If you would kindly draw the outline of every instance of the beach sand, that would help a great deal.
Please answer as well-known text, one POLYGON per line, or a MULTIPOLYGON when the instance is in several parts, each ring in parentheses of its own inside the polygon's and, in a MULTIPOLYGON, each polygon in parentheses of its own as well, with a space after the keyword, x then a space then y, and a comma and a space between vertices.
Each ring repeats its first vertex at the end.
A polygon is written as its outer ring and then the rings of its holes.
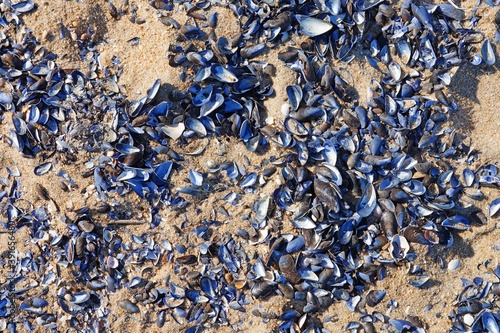
MULTIPOLYGON (((154 9, 144 1, 137 2, 137 17, 146 20, 142 25, 131 23, 126 15, 117 20, 110 15, 107 1, 85 1, 52 0, 38 3, 38 8, 22 18, 45 49, 58 55, 57 63, 64 69, 86 69, 86 63, 80 59, 80 52, 75 41, 70 38, 59 38, 60 23, 67 27, 79 38, 90 26, 96 28, 97 47, 103 65, 118 60, 124 68, 119 83, 132 101, 145 95, 157 78, 161 79, 160 98, 166 98, 173 89, 186 90, 190 83, 180 79, 181 67, 173 68, 168 63, 168 46, 176 44, 177 30, 161 23, 154 9), (133 45, 130 39, 139 37, 138 45, 133 45)), ((362 310, 370 315, 374 310, 402 320, 410 315, 419 317, 429 332, 447 332, 451 326, 449 316, 456 302, 456 296, 462 288, 460 278, 472 279, 477 276, 488 276, 484 263, 491 259, 490 268, 500 264, 500 224, 496 218, 489 218, 487 224, 454 235, 454 243, 450 248, 412 245, 418 256, 413 265, 419 265, 430 277, 430 282, 425 290, 409 286, 408 264, 388 268, 387 277, 371 288, 385 290, 387 294, 382 302, 374 308, 367 307, 362 310), (446 263, 453 259, 460 259, 463 265, 456 271, 444 270, 438 263, 441 259, 446 263), (391 300, 397 301, 397 308, 389 306, 391 300)), ((457 71, 448 90, 449 98, 458 104, 458 110, 451 114, 450 126, 461 135, 470 137, 473 146, 479 153, 479 160, 471 169, 485 163, 500 161, 499 98, 500 84, 499 61, 497 56, 497 63, 492 67, 465 65, 457 71)), ((91 178, 82 177, 82 165, 92 157, 82 149, 78 152, 76 164, 57 164, 54 170, 41 177, 34 175, 33 168, 42 162, 41 155, 35 159, 25 159, 4 141, 1 143, 0 176, 7 177, 5 168, 15 164, 20 169, 23 197, 35 205, 47 204, 35 193, 35 183, 43 184, 62 210, 57 213, 52 204, 48 202, 49 209, 54 214, 53 227, 61 232, 65 227, 63 216, 74 217, 74 210, 85 206, 96 207, 99 203, 91 178), (66 171, 79 187, 69 192, 64 192, 59 185, 60 179, 56 172, 61 170, 66 171)), ((163 222, 155 231, 173 244, 186 244, 189 253, 197 254, 196 240, 191 230, 213 216, 214 207, 225 206, 232 218, 219 215, 222 225, 215 230, 219 238, 226 233, 236 234, 238 229, 249 228, 249 223, 239 217, 249 212, 256 197, 271 194, 277 184, 272 180, 254 194, 245 196, 240 207, 224 205, 221 200, 231 189, 210 195, 206 200, 194 199, 193 205, 181 215, 167 209, 162 212, 163 222), (180 233, 178 227, 185 223, 180 233)), ((232 160, 244 165, 248 172, 255 171, 267 164, 271 156, 281 154, 275 147, 263 154, 249 153, 238 139, 226 137, 211 141, 202 157, 188 157, 179 171, 172 176, 173 187, 186 186, 189 168, 204 172, 208 172, 207 161, 212 160, 219 163, 232 160), (249 166, 245 162, 245 156, 250 160, 249 166)), ((178 332, 188 324, 178 325, 169 315, 165 327, 159 329, 154 322, 157 314, 145 306, 140 314, 127 317, 118 305, 119 300, 131 297, 130 290, 122 289, 105 297, 104 306, 111 310, 111 332, 178 332)), ((272 319, 267 322, 251 313, 255 309, 279 314, 289 306, 283 297, 276 296, 266 300, 255 300, 248 296, 249 304, 245 306, 246 313, 233 310, 228 313, 228 319, 233 325, 206 330, 210 332, 270 332, 278 326, 280 320, 272 319)), ((275 66, 275 74, 272 78, 276 95, 263 102, 276 125, 282 119, 281 106, 286 100, 285 88, 296 81, 296 75, 277 58, 277 53, 287 47, 283 45, 258 58, 275 66)), ((334 304, 316 316, 331 332, 341 332, 350 321, 359 320, 361 312, 350 312, 342 302, 334 304)), ((362 102, 366 97, 366 89, 372 77, 378 78, 379 74, 358 56, 351 64, 336 64, 349 72, 362 102)), ((130 218, 141 219, 148 215, 148 205, 132 193, 124 198, 114 197, 109 200, 125 211, 132 211, 130 218)), ((61 270, 59 286, 51 286, 44 297, 50 302, 46 312, 64 314, 56 302, 57 289, 64 286, 78 292, 78 286, 73 283, 71 270, 61 270)), ((216 31, 217 36, 231 36, 238 32, 237 20, 229 9, 211 7, 211 11, 218 10, 219 21, 216 31)), ((477 27, 486 37, 493 41, 495 30, 493 19, 497 10, 482 3, 477 12, 481 19, 477 27)), ((154 270, 149 279, 164 287, 166 278, 177 281, 173 263, 168 262, 154 270)), ((29 250, 36 256, 40 251, 39 247, 31 243, 27 230, 23 228, 17 232, 18 250, 23 253, 29 250)), ((147 225, 126 226, 119 229, 123 239, 149 231, 147 225)), ((484 210, 489 202, 499 195, 497 188, 484 188, 485 200, 473 203, 484 210)), ((257 253, 264 258, 270 249, 267 244, 254 246, 246 245, 245 252, 250 255, 257 253)), ((180 9, 172 14, 181 25, 189 19, 180 9)), ((468 0, 460 4, 469 16, 476 0, 468 0)), ((105 215, 95 215, 96 222, 103 225, 110 222, 105 215)), ((285 218, 282 233, 296 232, 285 218)), ((6 243, 7 233, 0 235, 0 249, 6 243)), ((140 268, 132 268, 131 276, 142 274, 140 268)), ((64 326, 69 316, 61 316, 60 323, 64 326)), ((4 135, 9 129, 2 123, 0 130, 4 135)), ((458 161, 456 168, 464 168, 458 161)))

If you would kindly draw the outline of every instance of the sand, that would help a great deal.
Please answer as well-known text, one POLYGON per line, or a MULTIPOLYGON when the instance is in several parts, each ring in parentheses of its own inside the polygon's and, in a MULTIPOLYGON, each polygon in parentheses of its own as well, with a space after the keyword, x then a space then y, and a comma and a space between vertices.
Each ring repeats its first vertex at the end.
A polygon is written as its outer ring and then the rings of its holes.
MULTIPOLYGON (((95 31, 100 59, 104 65, 118 60, 124 68, 119 83, 131 100, 143 97, 158 77, 163 82, 159 96, 167 98, 173 89, 185 90, 189 85, 189 80, 180 80, 181 69, 169 66, 167 55, 168 46, 176 44, 177 30, 161 23, 154 9, 144 1, 137 2, 137 17, 146 20, 141 25, 130 22, 127 15, 117 19, 111 17, 106 1, 84 1, 53 0, 38 3, 38 9, 22 18, 44 47, 58 55, 58 64, 65 69, 86 69, 86 63, 81 60, 76 42, 69 38, 60 39, 59 33, 61 23, 79 39, 91 26, 95 31), (129 40, 139 37, 139 41, 136 46, 129 40)), ((456 234, 454 243, 450 248, 413 246, 418 257, 413 264, 421 266, 431 279, 431 286, 422 290, 408 285, 408 264, 390 268, 386 279, 378 282, 373 288, 387 290, 386 298, 374 308, 364 308, 364 313, 380 312, 401 319, 411 315, 420 317, 428 332, 447 332, 451 326, 449 316, 461 287, 460 277, 471 279, 477 276, 486 276, 485 261, 492 259, 490 267, 500 265, 500 226, 497 218, 490 218, 487 225, 456 234), (442 258, 446 263, 453 259, 461 259, 462 267, 455 271, 444 270, 438 263, 442 258), (397 308, 389 306, 391 299, 397 302, 397 308)), ((478 151, 480 160, 472 168, 484 163, 500 161, 499 101, 498 94, 500 90, 499 57, 492 67, 466 65, 458 70, 449 88, 450 98, 457 103, 458 109, 451 117, 451 124, 461 135, 470 137, 473 147, 478 151)), ((92 157, 84 151, 78 151, 76 164, 58 164, 55 169, 42 177, 33 175, 33 168, 42 162, 41 157, 34 159, 23 158, 3 140, 1 144, 0 176, 7 177, 5 167, 16 165, 20 171, 23 196, 35 205, 47 204, 35 192, 35 183, 42 183, 62 209, 57 213, 53 204, 48 203, 49 211, 54 214, 53 227, 60 231, 65 229, 64 219, 74 216, 73 210, 86 206, 96 207, 99 203, 91 178, 82 177, 82 164, 92 157), (59 185, 61 179, 56 173, 65 170, 77 184, 77 188, 65 193, 59 185)), ((226 233, 236 234, 237 230, 248 228, 249 224, 241 216, 248 213, 256 196, 271 194, 277 184, 272 181, 258 189, 258 193, 244 197, 242 205, 237 207, 224 204, 221 199, 234 188, 229 187, 204 199, 196 199, 183 215, 167 209, 161 212, 164 220, 157 230, 158 236, 167 239, 173 244, 187 244, 189 253, 197 254, 196 240, 191 230, 201 224, 202 219, 210 219, 220 205, 230 213, 230 218, 217 215, 222 223, 214 236, 222 236, 226 233)), ((189 168, 204 172, 209 171, 206 163, 209 159, 219 163, 233 160, 244 165, 248 172, 257 171, 268 163, 270 157, 281 153, 272 147, 266 154, 252 154, 247 152, 243 144, 234 138, 219 138, 219 142, 211 142, 201 158, 187 158, 182 167, 172 178, 173 186, 186 186, 189 168), (245 155, 251 163, 245 164, 245 155)), ((105 297, 104 305, 112 311, 110 331, 117 332, 178 332, 188 324, 177 325, 170 316, 165 326, 159 330, 154 322, 156 314, 146 307, 144 313, 128 316, 118 306, 119 299, 130 298, 130 290, 122 289, 105 297)), ((245 306, 246 313, 231 311, 228 315, 231 325, 207 331, 229 332, 233 331, 254 332, 268 332, 277 328, 279 320, 264 321, 251 313, 255 309, 280 314, 287 305, 281 296, 257 301, 248 296, 249 304, 245 306)), ((269 117, 279 126, 281 117, 281 106, 286 100, 285 87, 295 81, 295 74, 276 58, 283 46, 265 54, 260 59, 275 66, 273 85, 276 95, 264 102, 269 117)), ((317 316, 331 332, 341 332, 350 321, 359 319, 362 313, 349 311, 343 303, 336 303, 317 316)), ((351 74, 361 100, 365 99, 370 77, 378 77, 378 73, 358 57, 348 65, 343 65, 351 74)), ((149 214, 148 204, 139 200, 133 193, 124 198, 114 197, 109 201, 132 219, 142 219, 149 214)), ((218 8, 219 23, 215 33, 219 36, 232 36, 239 30, 237 22, 231 10, 218 8)), ((492 22, 496 9, 482 4, 476 13, 481 19, 477 28, 483 31, 486 37, 493 41, 495 29, 492 22)), ((176 282, 173 263, 167 263, 156 269, 150 279, 163 288, 168 275, 176 282)), ((23 228, 16 233, 19 252, 32 251, 36 257, 40 249, 30 242, 27 230, 23 228)), ((148 227, 144 225, 122 227, 118 230, 124 239, 147 232, 148 227)), ((44 297, 51 302, 46 312, 64 314, 55 303, 57 288, 51 286, 44 297)), ((486 188, 483 191, 487 199, 474 203, 484 209, 489 202, 498 196, 498 189, 486 188)), ((258 253, 264 258, 268 251, 268 245, 262 244, 245 248, 247 254, 258 253)), ((71 272, 63 271, 60 285, 77 291, 79 287, 72 284, 71 272)), ((182 10, 177 10, 173 16, 182 24, 189 19, 182 10)), ((476 4, 474 0, 460 3, 469 15, 476 4)), ((3 253, 8 234, 2 233, 0 237, 0 248, 3 253)), ((104 225, 109 222, 104 215, 95 215, 96 222, 104 225)), ((294 232, 293 227, 285 220, 282 232, 294 232)), ((61 329, 67 323, 68 316, 60 318, 61 329)), ((0 130, 4 135, 9 129, 2 123, 0 130)), ((141 275, 140 268, 136 268, 132 275, 141 275)), ((5 269, 0 269, 0 277, 7 273, 5 269)), ((114 5, 120 8, 121 4, 117 0, 114 5)))

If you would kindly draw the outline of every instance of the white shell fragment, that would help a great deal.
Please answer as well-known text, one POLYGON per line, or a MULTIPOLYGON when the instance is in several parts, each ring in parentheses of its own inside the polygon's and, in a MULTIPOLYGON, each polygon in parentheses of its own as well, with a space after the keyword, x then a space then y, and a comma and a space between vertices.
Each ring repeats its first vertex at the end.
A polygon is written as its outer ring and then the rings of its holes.
POLYGON ((176 140, 176 139, 180 138, 185 129, 185 127, 184 123, 177 123, 179 124, 171 125, 165 125, 161 127, 161 130, 168 136, 172 139, 176 140))
POLYGON ((447 267, 448 269, 448 270, 452 271, 456 270, 460 268, 462 264, 460 259, 454 259, 449 262, 447 267))
POLYGON ((296 18, 300 25, 300 32, 305 35, 311 37, 318 36, 329 31, 333 28, 332 24, 319 19, 302 15, 295 15, 296 18))
POLYGON ((189 178, 193 186, 201 186, 203 182, 203 175, 199 172, 195 170, 191 169, 189 171, 189 178))

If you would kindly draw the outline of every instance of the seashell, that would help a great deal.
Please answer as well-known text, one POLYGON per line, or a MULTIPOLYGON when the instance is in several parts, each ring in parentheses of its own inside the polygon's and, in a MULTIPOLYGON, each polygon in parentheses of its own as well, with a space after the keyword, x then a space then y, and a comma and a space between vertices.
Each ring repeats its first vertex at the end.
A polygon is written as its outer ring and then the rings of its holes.
POLYGON ((301 278, 297 271, 296 267, 295 266, 295 261, 291 255, 287 254, 288 255, 281 256, 279 260, 279 267, 280 271, 290 283, 295 284, 299 282, 301 278))
POLYGON ((340 208, 339 201, 340 191, 335 188, 335 185, 320 180, 316 178, 314 181, 314 191, 316 195, 321 201, 325 203, 327 207, 335 213, 338 213, 340 208))
POLYGON ((194 170, 190 169, 189 172, 189 178, 193 186, 202 186, 204 177, 203 176, 202 174, 194 170))
POLYGON ((454 259, 449 262, 447 267, 449 271, 450 270, 456 270, 461 267, 462 264, 460 260, 458 259, 454 259))
POLYGON ((488 213, 489 217, 491 217, 495 216, 500 209, 500 198, 496 198, 498 199, 495 199, 489 204, 488 209, 488 213))
POLYGON ((192 265, 197 263, 197 259, 196 256, 192 255, 185 255, 176 258, 176 262, 182 265, 192 265))
POLYGON ((406 239, 410 242, 422 244, 426 245, 430 245, 432 243, 425 237, 424 233, 428 231, 425 231, 425 232, 415 227, 410 226, 406 227, 403 234, 406 239))
POLYGON ((394 235, 391 241, 388 249, 390 254, 392 258, 396 260, 400 260, 405 258, 410 248, 408 243, 405 237, 397 234, 395 235, 394 235))
POLYGON ((173 283, 170 283, 170 291, 172 296, 177 299, 181 299, 185 297, 185 288, 183 288, 173 283))
POLYGON ((419 288, 423 288, 426 282, 429 281, 430 277, 429 276, 424 274, 420 274, 420 275, 411 276, 410 281, 409 279, 409 284, 415 287, 419 288))
POLYGON ((170 138, 175 140, 181 137, 185 129, 185 127, 184 123, 178 123, 174 125, 165 125, 161 127, 162 132, 170 138))
POLYGON ((84 219, 81 220, 77 222, 78 226, 82 232, 90 233, 94 230, 95 226, 91 221, 84 219))
POLYGON ((208 85, 207 87, 201 90, 193 97, 192 101, 193 105, 197 106, 201 106, 207 103, 210 99, 212 95, 213 91, 213 85, 208 85))
POLYGON ((290 134, 300 136, 307 136, 309 135, 309 131, 300 121, 295 118, 290 117, 286 117, 284 122, 284 126, 285 128, 290 134))
POLYGON ((357 222, 353 219, 349 219, 341 225, 339 230, 338 232, 338 236, 340 244, 347 244, 350 242, 355 229, 356 223, 357 222))
POLYGON ((288 30, 291 25, 291 19, 292 13, 289 11, 283 11, 274 18, 267 20, 263 25, 263 27, 267 29, 270 28, 279 28, 282 30, 288 30))
POLYGON ((396 218, 393 212, 387 211, 385 211, 382 215, 380 219, 380 223, 381 229, 386 237, 391 240, 393 236, 397 234, 397 227, 396 218))
POLYGON ((400 203, 404 203, 410 200, 411 198, 407 193, 400 189, 396 188, 390 191, 390 198, 393 202, 400 203))
POLYGON ((319 281, 319 279, 318 275, 314 273, 311 269, 305 268, 299 268, 297 271, 301 277, 303 279, 308 281, 315 282, 319 281))
POLYGON ((75 304, 81 304, 87 302, 90 298, 90 294, 86 291, 81 291, 71 295, 71 302, 75 304))
POLYGON ((40 176, 44 175, 45 174, 51 170, 52 166, 52 162, 49 162, 41 164, 40 165, 34 168, 34 171, 35 175, 40 176))
POLYGON ((482 225, 488 224, 487 223, 487 219, 485 215, 482 211, 475 211, 477 212, 472 212, 471 215, 472 219, 476 221, 478 223, 482 225))
POLYGON ((495 296, 500 296, 500 282, 496 282, 494 283, 493 283, 490 290, 491 290, 492 294, 497 295, 495 296))
POLYGON ((187 60, 192 63, 206 67, 208 64, 207 65, 207 61, 200 53, 194 52, 188 52, 186 55, 187 60))
POLYGON ((302 88, 301 87, 297 85, 292 85, 294 86, 287 86, 286 90, 288 98, 290 105, 291 106, 293 111, 297 111, 299 107, 302 100, 303 96, 302 88))
POLYGON ((262 43, 260 44, 245 47, 240 49, 240 54, 242 58, 246 59, 250 59, 254 58, 262 53, 266 46, 266 45, 262 43))
POLYGON ((361 197, 356 206, 356 210, 358 214, 362 217, 366 217, 370 215, 373 211, 377 205, 376 196, 376 191, 374 187, 371 183, 367 183, 364 189, 361 197))
POLYGON ((214 280, 204 277, 200 279, 200 286, 203 292, 204 292, 211 298, 213 298, 217 296, 217 282, 214 280))
POLYGON ((96 279, 89 281, 86 282, 86 287, 91 290, 94 291, 96 291, 104 289, 106 286, 106 282, 102 280, 96 279))
MULTIPOLYGON (((399 82, 402 78, 402 70, 400 66, 394 61, 390 61, 387 65, 387 67, 392 78, 395 82, 399 82)), ((389 95, 386 95, 386 99, 387 97, 389 95)), ((390 114, 392 113, 387 112, 390 114)))
POLYGON ((385 190, 390 189, 395 187, 399 184, 400 180, 396 176, 392 174, 388 174, 388 175, 384 177, 380 183, 379 188, 381 190, 385 190))
POLYGON ((129 313, 139 313, 140 311, 138 307, 134 304, 131 302, 127 300, 120 300, 118 303, 120 307, 124 310, 129 313))
POLYGON ((495 54, 492 46, 489 40, 485 39, 482 46, 481 51, 481 55, 483 60, 485 64, 491 66, 495 64, 496 60, 495 54))
POLYGON ((147 104, 151 102, 154 99, 158 92, 161 85, 161 79, 157 79, 153 84, 151 88, 148 90, 147 97, 145 101, 145 104, 147 104))
POLYGON ((373 307, 380 303, 382 301, 386 294, 386 291, 382 290, 371 290, 366 296, 366 304, 371 307, 373 307))
MULTIPOLYGON (((200 109, 200 113, 199 117, 203 117, 208 115, 215 111, 218 108, 224 103, 224 98, 221 94, 217 93, 213 95, 212 95, 209 100, 202 105, 200 109)), ((236 82, 241 84, 241 81, 236 82)), ((183 123, 181 127, 184 127, 183 123)))
POLYGON ((212 28, 216 28, 218 20, 218 16, 217 12, 213 12, 215 13, 210 14, 208 18, 208 22, 210 27, 212 28))
POLYGON ((443 227, 450 228, 458 230, 466 230, 470 229, 470 222, 466 217, 459 215, 454 215, 444 220, 441 224, 443 227))
POLYGON ((35 297, 31 300, 31 304, 35 307, 38 308, 42 308, 47 306, 50 304, 47 301, 39 297, 35 297))
POLYGON ((345 304, 348 309, 352 312, 356 311, 357 307, 361 300, 361 296, 357 295, 359 296, 350 297, 346 300, 345 304))
POLYGON ((248 142, 253 136, 252 130, 251 128, 252 126, 249 120, 247 119, 245 119, 241 124, 239 132, 239 136, 244 142, 248 142))
POLYGON ((229 70, 218 64, 216 64, 211 66, 210 71, 211 69, 211 75, 217 80, 224 83, 233 83, 238 82, 238 79, 235 74, 234 74, 229 70))
POLYGON ((498 325, 497 320, 493 315, 491 312, 486 311, 482 313, 481 317, 481 321, 484 328, 487 332, 492 333, 499 333, 500 329, 498 325))
POLYGON ((407 40, 405 39, 400 39, 396 44, 396 48, 398 52, 398 54, 400 58, 405 65, 409 65, 408 64, 411 58, 412 52, 411 47, 407 40))
POLYGON ((264 298, 270 296, 277 288, 278 283, 274 281, 264 280, 254 283, 254 284, 251 288, 251 294, 256 298, 264 298))
POLYGON ((382 2, 384 1, 382 0, 358 0, 355 2, 355 6, 358 10, 365 11, 377 5, 382 2))
POLYGON ((424 185, 420 181, 416 180, 409 180, 411 181, 405 183, 400 187, 404 190, 409 193, 413 195, 419 196, 423 195, 426 191, 426 189, 424 185))
POLYGON ((299 22, 300 28, 300 32, 305 35, 311 37, 316 37, 329 31, 334 27, 331 23, 321 20, 317 18, 301 15, 295 15, 296 20, 299 22))
POLYGON ((187 40, 200 39, 204 39, 206 35, 202 30, 195 26, 185 24, 180 28, 180 32, 187 40))
POLYGON ((35 7, 35 3, 31 0, 25 0, 27 1, 22 1, 14 4, 12 5, 12 9, 19 13, 26 13, 30 11, 35 7))
POLYGON ((473 171, 468 168, 465 168, 463 171, 463 175, 465 186, 469 187, 473 184, 475 179, 475 175, 473 171))
POLYGON ((246 188, 251 187, 256 184, 257 178, 257 173, 253 172, 244 177, 240 183, 240 187, 242 188, 246 188))
POLYGON ((292 220, 292 225, 293 223, 294 227, 301 229, 315 229, 316 227, 316 223, 308 217, 307 216, 303 216, 292 220))
POLYGON ((299 237, 295 237, 292 241, 288 242, 287 246, 286 247, 286 252, 288 253, 292 253, 300 251, 305 245, 305 240, 303 236, 297 236, 299 237))
POLYGON ((157 323, 158 328, 162 328, 164 326, 166 318, 166 310, 162 310, 160 311, 159 311, 156 323, 157 323))

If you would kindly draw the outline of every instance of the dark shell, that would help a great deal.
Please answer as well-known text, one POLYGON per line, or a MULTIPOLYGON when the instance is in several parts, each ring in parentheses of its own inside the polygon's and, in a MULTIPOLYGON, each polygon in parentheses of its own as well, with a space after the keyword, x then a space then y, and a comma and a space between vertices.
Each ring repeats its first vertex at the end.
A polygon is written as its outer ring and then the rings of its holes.
POLYGON ((366 304, 371 307, 373 307, 380 303, 382 301, 386 294, 386 291, 384 290, 371 290, 366 296, 366 304))
POLYGON ((339 212, 340 207, 339 202, 339 192, 332 183, 328 183, 315 178, 314 183, 314 190, 317 197, 331 210, 336 213, 339 212))
POLYGON ((288 255, 281 256, 279 260, 279 268, 285 277, 290 283, 295 284, 299 282, 301 278, 296 269, 295 264, 296 266, 295 261, 291 255, 287 254, 288 255))
POLYGON ((256 282, 252 287, 251 290, 251 294, 256 298, 264 298, 270 296, 276 291, 278 283, 273 281, 264 280, 256 282))

